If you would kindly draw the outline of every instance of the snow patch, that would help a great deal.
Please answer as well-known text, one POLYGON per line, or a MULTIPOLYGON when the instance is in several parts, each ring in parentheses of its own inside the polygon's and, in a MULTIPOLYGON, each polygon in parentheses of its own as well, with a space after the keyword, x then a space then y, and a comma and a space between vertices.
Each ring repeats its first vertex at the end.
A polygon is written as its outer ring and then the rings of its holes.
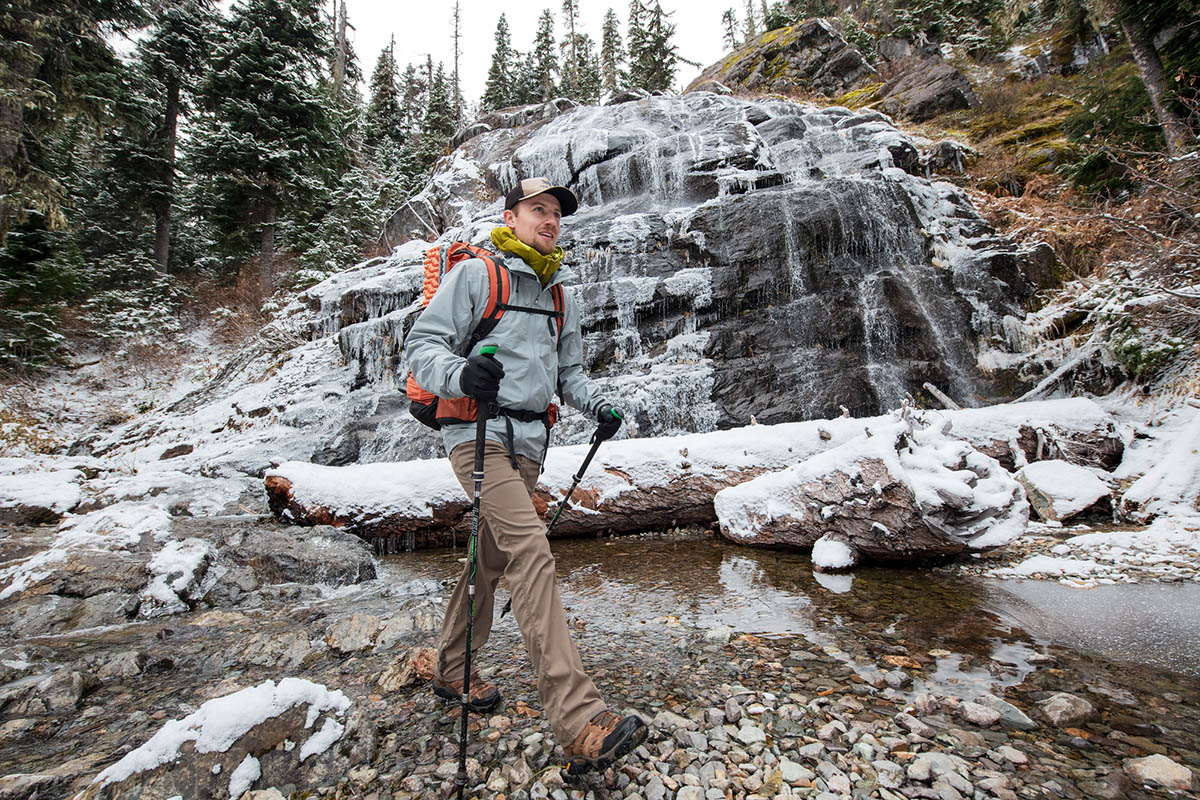
MULTIPOLYGON (((122 781, 135 774, 177 761, 181 755, 180 749, 185 742, 193 742, 196 753, 225 752, 239 739, 254 727, 301 704, 308 705, 305 727, 310 729, 323 712, 341 716, 350 708, 350 700, 341 692, 300 678, 288 677, 276 684, 271 680, 226 696, 207 701, 199 709, 180 720, 170 720, 149 740, 100 773, 94 781, 102 786, 122 781)), ((310 741, 320 737, 309 754, 324 752, 342 733, 339 725, 336 737, 327 724, 310 741)), ((235 776, 248 777, 258 764, 248 766, 244 760, 231 777, 230 789, 233 793, 235 776)))

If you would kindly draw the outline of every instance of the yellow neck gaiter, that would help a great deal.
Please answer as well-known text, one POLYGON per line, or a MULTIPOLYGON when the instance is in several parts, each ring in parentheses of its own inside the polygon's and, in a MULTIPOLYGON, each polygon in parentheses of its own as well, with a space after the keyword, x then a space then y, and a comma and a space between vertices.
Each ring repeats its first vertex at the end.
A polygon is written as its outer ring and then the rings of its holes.
POLYGON ((519 257, 534 270, 544 287, 561 265, 564 254, 563 248, 557 246, 550 255, 543 254, 518 239, 508 226, 501 226, 493 229, 491 233, 491 239, 494 245, 501 251, 515 255, 519 257))

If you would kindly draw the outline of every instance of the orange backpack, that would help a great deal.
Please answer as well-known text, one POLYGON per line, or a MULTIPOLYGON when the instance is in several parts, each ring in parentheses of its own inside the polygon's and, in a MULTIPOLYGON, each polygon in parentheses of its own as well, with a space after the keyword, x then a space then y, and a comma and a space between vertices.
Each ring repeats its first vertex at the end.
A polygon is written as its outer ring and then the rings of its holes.
MULTIPOLYGON (((509 304, 511 277, 509 270, 489 251, 465 242, 457 241, 448 244, 429 248, 425 256, 422 309, 426 308, 440 285, 442 277, 451 269, 463 261, 474 258, 480 259, 487 267, 490 288, 489 297, 480 322, 471 334, 464 352, 469 354, 474 347, 494 330, 506 311, 515 311, 550 316, 556 324, 556 337, 561 338, 565 317, 565 302, 561 283, 551 286, 554 311, 509 304)), ((410 401, 410 412, 418 421, 431 428, 440 429, 442 424, 472 422, 477 419, 477 405, 474 398, 440 398, 419 385, 410 371, 407 378, 406 393, 410 401)), ((544 419, 548 427, 553 425, 557 416, 557 406, 553 404, 544 412, 499 410, 502 415, 521 419, 532 418, 544 419)))

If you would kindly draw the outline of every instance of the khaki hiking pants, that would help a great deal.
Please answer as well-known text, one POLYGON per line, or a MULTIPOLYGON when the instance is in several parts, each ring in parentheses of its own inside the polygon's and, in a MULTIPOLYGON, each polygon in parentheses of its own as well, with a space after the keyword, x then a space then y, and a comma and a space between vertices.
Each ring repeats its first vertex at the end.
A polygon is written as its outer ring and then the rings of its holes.
MULTIPOLYGON (((474 624, 472 634, 473 666, 480 664, 477 655, 487 641, 492 626, 495 588, 502 574, 511 592, 514 614, 537 676, 539 695, 560 745, 570 744, 595 714, 607 709, 593 683, 586 673, 569 633, 557 585, 554 560, 546 535, 546 527, 533 508, 531 497, 539 475, 539 465, 518 455, 519 472, 513 469, 508 451, 500 444, 490 440, 485 443, 485 461, 478 543, 474 624)), ((468 563, 451 597, 439 641, 436 677, 443 682, 463 679, 468 601, 467 588, 468 563)), ((470 498, 473 492, 474 442, 458 445, 449 456, 455 474, 470 498)))

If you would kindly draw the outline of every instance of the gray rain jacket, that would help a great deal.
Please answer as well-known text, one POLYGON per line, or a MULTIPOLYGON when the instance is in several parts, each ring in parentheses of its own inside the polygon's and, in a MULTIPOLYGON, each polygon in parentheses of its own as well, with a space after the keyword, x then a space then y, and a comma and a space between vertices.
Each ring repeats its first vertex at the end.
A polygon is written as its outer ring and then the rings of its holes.
MULTIPOLYGON (((540 314, 507 310, 494 330, 474 347, 498 346, 497 358, 504 370, 497 403, 504 408, 544 412, 557 392, 563 401, 593 417, 604 402, 597 385, 585 375, 582 366, 582 340, 578 307, 570 292, 564 292, 565 319, 560 339, 554 318, 540 314)), ((404 347, 408 367, 420 385, 439 397, 465 397, 459 383, 470 335, 483 317, 491 289, 486 265, 480 259, 468 259, 444 274, 439 288, 407 336, 404 347)), ((495 256, 511 273, 509 304, 555 310, 549 287, 572 275, 561 266, 545 288, 534 271, 518 256, 500 252, 495 256)), ((548 442, 544 422, 511 420, 515 438, 511 450, 540 464, 548 442)), ((442 425, 443 441, 447 454, 461 444, 475 440, 475 424, 442 425)), ((510 448, 505 418, 494 418, 487 422, 487 438, 510 448)))

